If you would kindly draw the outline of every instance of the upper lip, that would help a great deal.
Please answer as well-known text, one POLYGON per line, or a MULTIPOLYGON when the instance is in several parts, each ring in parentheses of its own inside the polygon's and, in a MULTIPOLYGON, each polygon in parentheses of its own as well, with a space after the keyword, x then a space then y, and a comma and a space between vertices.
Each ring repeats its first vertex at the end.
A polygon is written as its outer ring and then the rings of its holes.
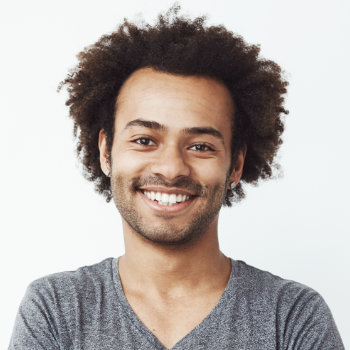
POLYGON ((138 189, 142 191, 153 192, 158 192, 172 194, 177 194, 193 196, 194 194, 188 191, 183 189, 175 188, 162 187, 156 186, 158 187, 141 187, 138 189))

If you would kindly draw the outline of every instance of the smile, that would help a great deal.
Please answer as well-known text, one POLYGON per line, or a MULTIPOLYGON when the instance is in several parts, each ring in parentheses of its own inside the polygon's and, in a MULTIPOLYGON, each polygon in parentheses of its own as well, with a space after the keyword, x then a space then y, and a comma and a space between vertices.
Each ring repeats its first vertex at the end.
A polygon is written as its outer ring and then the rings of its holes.
POLYGON ((189 200, 192 196, 184 194, 168 193, 161 192, 149 191, 142 190, 141 192, 150 200, 158 202, 158 204, 166 206, 171 206, 176 204, 177 203, 181 203, 189 200))
POLYGON ((186 212, 189 207, 193 204, 198 195, 192 193, 186 190, 177 188, 169 188, 154 186, 155 187, 138 188, 138 192, 141 196, 141 198, 148 207, 156 212, 164 214, 178 214, 186 212))

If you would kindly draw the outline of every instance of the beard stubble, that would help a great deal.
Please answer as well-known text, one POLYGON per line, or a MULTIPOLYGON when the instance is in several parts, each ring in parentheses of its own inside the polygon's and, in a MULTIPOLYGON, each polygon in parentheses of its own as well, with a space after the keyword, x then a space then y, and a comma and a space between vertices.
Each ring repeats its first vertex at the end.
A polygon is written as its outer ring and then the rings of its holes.
POLYGON ((202 186, 196 183, 190 178, 181 178, 175 183, 171 184, 172 188, 177 188, 189 191, 196 194, 195 201, 201 201, 195 212, 193 212, 192 218, 186 222, 177 223, 173 223, 171 219, 176 219, 176 214, 155 214, 155 218, 149 217, 137 210, 134 204, 140 186, 154 186, 161 185, 166 187, 170 187, 168 183, 161 178, 156 176, 150 176, 129 181, 122 175, 117 175, 111 178, 111 187, 114 201, 116 206, 122 217, 132 229, 137 234, 151 242, 163 245, 182 245, 200 239, 207 231, 210 225, 218 214, 223 204, 226 192, 228 177, 226 179, 225 184, 217 183, 212 186, 202 186), (155 220, 158 216, 160 221, 155 220))

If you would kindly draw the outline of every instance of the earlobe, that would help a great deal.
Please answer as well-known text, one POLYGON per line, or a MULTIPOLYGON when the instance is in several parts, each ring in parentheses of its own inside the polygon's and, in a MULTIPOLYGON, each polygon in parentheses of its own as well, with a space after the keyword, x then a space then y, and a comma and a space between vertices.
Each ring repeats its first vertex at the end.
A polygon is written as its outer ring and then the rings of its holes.
POLYGON ((243 150, 239 151, 239 153, 236 160, 235 165, 232 171, 229 179, 230 187, 231 190, 237 185, 241 178, 243 171, 245 158, 247 150, 246 147, 243 150))
POLYGON ((109 161, 106 135, 103 129, 101 129, 99 133, 99 137, 98 144, 100 152, 100 165, 102 170, 105 174, 105 175, 109 177, 110 175, 110 166, 109 161))

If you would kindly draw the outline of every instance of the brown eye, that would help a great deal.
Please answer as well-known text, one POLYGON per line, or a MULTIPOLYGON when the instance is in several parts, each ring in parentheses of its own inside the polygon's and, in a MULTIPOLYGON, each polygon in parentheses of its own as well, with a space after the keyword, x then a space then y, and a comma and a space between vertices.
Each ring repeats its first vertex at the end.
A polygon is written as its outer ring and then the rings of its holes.
POLYGON ((146 146, 155 145, 155 144, 151 139, 143 137, 137 139, 133 142, 135 142, 141 145, 146 146))
POLYGON ((213 149, 207 145, 205 144, 196 144, 189 148, 196 151, 204 152, 202 151, 213 151, 213 149))

